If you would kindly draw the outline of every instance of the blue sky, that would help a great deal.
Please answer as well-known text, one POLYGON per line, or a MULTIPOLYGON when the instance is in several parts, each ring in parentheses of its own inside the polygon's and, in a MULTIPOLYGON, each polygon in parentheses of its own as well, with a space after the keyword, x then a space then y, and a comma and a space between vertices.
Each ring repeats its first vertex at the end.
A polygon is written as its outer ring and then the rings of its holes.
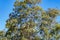
MULTIPOLYGON (((5 25, 7 18, 8 20, 9 13, 11 13, 14 6, 13 5, 15 1, 16 0, 0 0, 0 30, 4 30, 5 29, 5 25)), ((60 9, 60 0, 42 0, 41 4, 40 4, 43 9, 45 10, 49 8, 55 8, 60 9)), ((60 19, 60 15, 58 18, 57 16, 57 21, 60 22, 60 21, 59 17, 60 19)))

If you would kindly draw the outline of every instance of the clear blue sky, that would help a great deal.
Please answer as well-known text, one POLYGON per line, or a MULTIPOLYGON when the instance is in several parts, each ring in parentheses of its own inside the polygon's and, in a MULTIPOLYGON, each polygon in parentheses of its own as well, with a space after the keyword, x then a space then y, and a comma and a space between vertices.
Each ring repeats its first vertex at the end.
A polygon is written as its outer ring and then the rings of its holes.
MULTIPOLYGON (((14 5, 15 0, 0 0, 0 30, 6 29, 5 28, 5 23, 7 22, 5 22, 8 18, 10 12, 11 14, 13 7, 13 3, 14 5)), ((44 10, 45 8, 45 10, 49 8, 56 8, 56 6, 59 10, 60 8, 60 0, 42 0, 41 7, 43 7, 44 10)), ((57 16, 57 21, 60 22, 59 20, 60 20, 59 18, 60 18, 59 16, 58 18, 57 16)))

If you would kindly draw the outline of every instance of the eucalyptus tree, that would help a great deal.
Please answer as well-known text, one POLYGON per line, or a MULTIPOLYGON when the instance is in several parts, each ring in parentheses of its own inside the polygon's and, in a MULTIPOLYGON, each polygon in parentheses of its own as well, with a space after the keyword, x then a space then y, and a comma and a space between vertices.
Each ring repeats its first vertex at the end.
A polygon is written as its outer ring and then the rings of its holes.
MULTIPOLYGON (((48 10, 43 10, 40 5, 41 1, 42 0, 16 0, 16 2, 14 4, 13 13, 12 11, 9 15, 9 19, 7 19, 6 24, 6 28, 8 29, 4 36, 7 40, 54 40, 52 39, 57 40, 59 40, 60 34, 59 35, 60 29, 60 24, 57 23, 55 19, 59 14, 59 10, 57 9, 53 9, 49 8, 48 10)), ((2 36, 1 37, 4 39, 2 36)))

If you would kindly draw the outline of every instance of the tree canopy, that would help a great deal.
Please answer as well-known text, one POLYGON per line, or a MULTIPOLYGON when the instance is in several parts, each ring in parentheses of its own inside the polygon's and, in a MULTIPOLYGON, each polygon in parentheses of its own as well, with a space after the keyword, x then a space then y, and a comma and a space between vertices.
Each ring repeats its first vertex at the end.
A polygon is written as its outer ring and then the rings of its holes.
POLYGON ((43 10, 42 6, 41 8, 39 4, 41 1, 42 0, 16 0, 14 4, 14 6, 13 10, 9 15, 9 19, 7 19, 6 24, 6 28, 9 29, 5 32, 6 31, 0 31, 0 40, 54 40, 52 39, 57 40, 59 40, 60 36, 59 31, 60 33, 60 24, 56 22, 55 18, 60 14, 59 10, 57 9, 50 8, 47 10, 43 10), (37 4, 38 4, 38 5, 37 6, 37 4))

